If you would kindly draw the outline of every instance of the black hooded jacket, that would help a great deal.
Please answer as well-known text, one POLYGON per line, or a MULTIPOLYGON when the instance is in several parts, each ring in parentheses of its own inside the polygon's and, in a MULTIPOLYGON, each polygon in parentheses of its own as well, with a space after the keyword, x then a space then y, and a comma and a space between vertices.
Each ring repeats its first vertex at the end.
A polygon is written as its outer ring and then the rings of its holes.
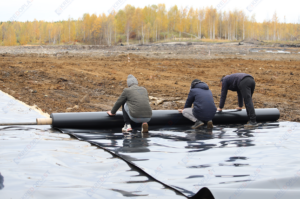
POLYGON ((212 93, 209 89, 208 85, 206 83, 199 81, 201 80, 195 81, 195 79, 192 83, 190 92, 184 108, 190 108, 194 103, 193 114, 198 120, 204 121, 208 121, 213 119, 217 109, 215 105, 212 93))
POLYGON ((220 99, 219 108, 223 108, 225 104, 225 102, 227 95, 228 90, 235 91, 237 91, 239 107, 243 107, 243 98, 238 87, 240 83, 245 77, 249 77, 253 78, 251 75, 243 73, 237 73, 229 75, 228 75, 223 78, 222 85, 221 97, 220 99))

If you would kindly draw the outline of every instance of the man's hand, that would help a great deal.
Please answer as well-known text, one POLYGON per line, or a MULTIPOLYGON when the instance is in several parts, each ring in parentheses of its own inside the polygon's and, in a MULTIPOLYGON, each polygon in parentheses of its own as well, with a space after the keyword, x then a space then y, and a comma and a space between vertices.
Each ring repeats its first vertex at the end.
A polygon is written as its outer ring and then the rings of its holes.
POLYGON ((237 107, 236 110, 238 111, 242 111, 242 107, 237 107))
POLYGON ((117 114, 112 114, 111 111, 107 111, 107 114, 110 116, 115 116, 117 114))
POLYGON ((183 109, 178 109, 178 110, 181 114, 183 111, 183 109))
POLYGON ((222 109, 221 108, 217 108, 218 113, 219 112, 222 112, 222 109))

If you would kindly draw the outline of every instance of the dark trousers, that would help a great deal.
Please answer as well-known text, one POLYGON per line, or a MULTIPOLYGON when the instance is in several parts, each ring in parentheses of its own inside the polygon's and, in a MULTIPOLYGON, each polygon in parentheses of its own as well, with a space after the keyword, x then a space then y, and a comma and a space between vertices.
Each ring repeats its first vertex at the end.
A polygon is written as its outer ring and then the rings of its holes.
POLYGON ((140 125, 131 120, 127 112, 125 110, 124 105, 124 103, 122 107, 123 117, 124 121, 126 125, 131 125, 132 128, 138 128, 139 126, 140 125))
POLYGON ((238 86, 239 89, 243 98, 245 105, 248 117, 250 121, 255 122, 256 122, 256 116, 254 107, 252 99, 252 96, 254 92, 255 86, 255 82, 253 78, 251 77, 245 77, 240 83, 238 86))
POLYGON ((125 111, 124 106, 125 104, 122 105, 123 118, 126 125, 132 124, 130 123, 133 121, 131 121, 129 116, 127 112, 125 111))

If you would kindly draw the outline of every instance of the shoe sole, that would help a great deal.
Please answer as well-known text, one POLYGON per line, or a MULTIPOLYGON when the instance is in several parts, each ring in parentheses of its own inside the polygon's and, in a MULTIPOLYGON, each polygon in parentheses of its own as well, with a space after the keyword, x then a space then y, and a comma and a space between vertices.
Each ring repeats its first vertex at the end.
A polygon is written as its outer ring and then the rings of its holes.
POLYGON ((207 124, 207 128, 210 129, 214 128, 213 127, 213 123, 212 122, 208 122, 207 124))
POLYGON ((142 131, 140 132, 144 133, 148 133, 148 124, 147 123, 143 123, 142 126, 142 131))
POLYGON ((131 132, 132 130, 132 128, 128 128, 130 129, 121 129, 123 130, 121 131, 126 133, 127 132, 131 132))
POLYGON ((201 124, 197 126, 192 126, 192 129, 196 129, 199 128, 199 127, 204 125, 204 123, 201 124))

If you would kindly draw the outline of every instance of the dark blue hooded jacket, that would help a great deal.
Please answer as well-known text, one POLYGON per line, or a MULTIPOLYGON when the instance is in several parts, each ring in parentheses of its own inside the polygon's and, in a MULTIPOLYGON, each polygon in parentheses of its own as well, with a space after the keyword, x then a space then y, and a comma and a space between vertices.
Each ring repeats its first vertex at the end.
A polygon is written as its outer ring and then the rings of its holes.
POLYGON ((184 108, 190 108, 194 103, 193 114, 198 120, 204 121, 208 121, 213 119, 217 109, 216 108, 213 97, 212 93, 209 89, 208 85, 206 83, 199 81, 200 82, 193 83, 184 108))

